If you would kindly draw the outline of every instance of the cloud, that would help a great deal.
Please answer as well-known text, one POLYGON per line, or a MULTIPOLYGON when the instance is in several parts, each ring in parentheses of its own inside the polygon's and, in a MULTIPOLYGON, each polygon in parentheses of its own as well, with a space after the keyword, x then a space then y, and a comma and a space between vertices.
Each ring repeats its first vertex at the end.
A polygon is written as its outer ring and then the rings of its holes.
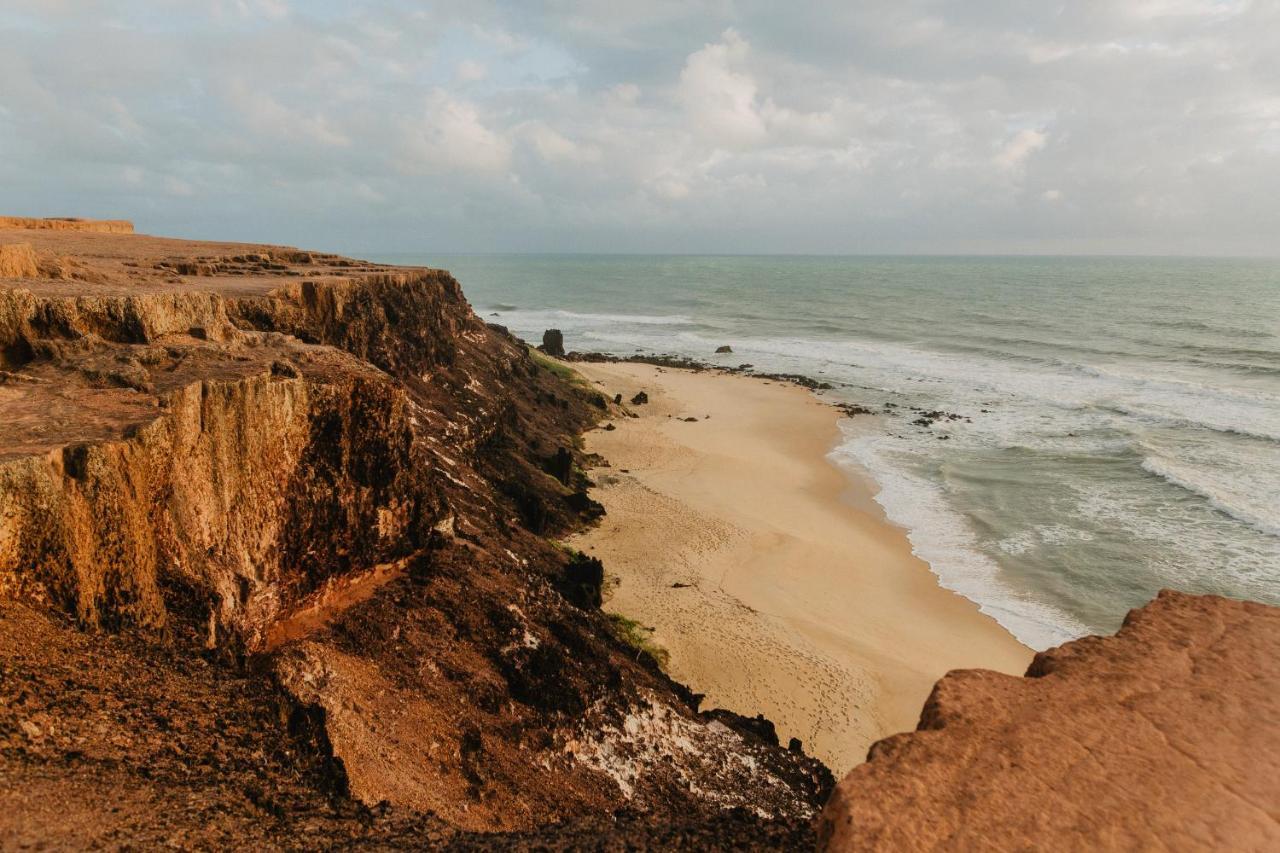
POLYGON ((1048 138, 1047 134, 1039 130, 1033 129, 1023 129, 1013 136, 1002 148, 995 158, 995 162, 1003 168, 1011 170, 1018 169, 1024 166, 1029 157, 1046 146, 1048 138))
POLYGON ((734 29, 724 31, 720 41, 708 44, 688 57, 680 76, 679 97, 690 122, 709 136, 714 142, 729 144, 751 143, 762 139, 767 131, 757 103, 757 84, 751 75, 739 69, 748 55, 749 45, 734 29))
POLYGON ((455 68, 454 79, 462 83, 469 83, 484 80, 488 73, 488 70, 485 64, 477 61, 468 59, 460 61, 455 68))
POLYGON ((1065 14, 1050 4, 819 0, 786 8, 760 0, 652 0, 623 8, 600 0, 443 0, 429 5, 390 0, 99 2, 15 0, 0 10, 0 183, 14 212, 133 216, 143 229, 288 242, 353 250, 436 250, 761 251, 1185 251, 1273 253, 1280 227, 1280 6, 1241 0, 1084 1, 1065 14))
POLYGON ((422 114, 403 126, 401 167, 407 172, 418 174, 443 174, 459 170, 479 174, 502 173, 508 166, 511 155, 511 145, 508 140, 485 125, 475 104, 454 97, 437 88, 427 99, 422 114))

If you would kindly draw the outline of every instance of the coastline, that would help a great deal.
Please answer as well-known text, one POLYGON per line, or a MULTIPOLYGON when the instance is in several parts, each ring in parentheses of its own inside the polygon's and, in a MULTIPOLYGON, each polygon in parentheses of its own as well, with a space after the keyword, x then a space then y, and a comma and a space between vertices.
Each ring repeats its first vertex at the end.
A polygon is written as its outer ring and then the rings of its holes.
POLYGON ((573 367, 603 392, 628 399, 643 389, 651 402, 628 407, 635 414, 586 435, 586 450, 601 454, 610 465, 590 471, 598 487, 591 493, 609 512, 599 527, 573 538, 569 544, 603 560, 612 579, 605 610, 639 621, 670 654, 670 674, 706 697, 705 704, 774 720, 783 743, 794 736, 839 774, 864 760, 868 746, 885 736, 914 728, 922 705, 937 679, 953 668, 983 668, 1021 675, 1033 653, 966 598, 942 588, 927 564, 914 556, 905 531, 887 521, 875 503, 871 476, 851 473, 826 457, 839 438, 839 412, 800 387, 760 378, 629 363, 573 363, 573 367))

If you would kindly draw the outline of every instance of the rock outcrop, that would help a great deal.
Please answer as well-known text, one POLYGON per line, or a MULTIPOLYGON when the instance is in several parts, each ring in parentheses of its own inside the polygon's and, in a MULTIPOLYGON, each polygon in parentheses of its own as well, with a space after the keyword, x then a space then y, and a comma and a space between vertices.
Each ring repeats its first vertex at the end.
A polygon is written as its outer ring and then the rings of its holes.
POLYGON ((549 541, 598 514, 570 449, 608 402, 538 364, 520 341, 474 316, 454 278, 439 270, 398 268, 283 247, 188 242, 84 228, 0 225, 0 244, 26 243, 37 269, 0 277, 0 630, 0 831, 0 846, 38 839, 68 847, 126 843, 322 847, 343 840, 471 844, 469 832, 605 833, 615 814, 639 835, 675 814, 693 838, 701 825, 743 826, 769 837, 802 838, 830 786, 821 764, 760 739, 750 727, 699 713, 694 697, 616 637, 599 607, 599 577, 549 541))
POLYGON ((1280 846, 1280 609, 1210 596, 1194 596, 1166 591, 1146 607, 1131 612, 1116 637, 1089 637, 1037 655, 1023 679, 982 671, 955 671, 939 681, 925 707, 917 731, 894 736, 873 745, 868 761, 842 780, 822 817, 821 839, 826 850, 1010 850, 1059 849, 1266 850, 1280 846))
POLYGON ((125 220, 101 220, 67 217, 40 218, 2 216, 0 220, 0 229, 18 229, 41 230, 72 231, 102 233, 131 234, 135 230, 132 222, 125 220))
POLYGON ((552 356, 561 358, 565 356, 564 344, 562 331, 558 329, 547 329, 544 332, 540 349, 547 354, 552 356))

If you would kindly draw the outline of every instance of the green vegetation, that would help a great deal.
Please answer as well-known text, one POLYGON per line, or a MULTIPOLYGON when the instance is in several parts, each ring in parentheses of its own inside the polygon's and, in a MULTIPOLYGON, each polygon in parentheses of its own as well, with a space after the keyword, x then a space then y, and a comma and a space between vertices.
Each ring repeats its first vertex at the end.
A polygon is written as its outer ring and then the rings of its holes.
POLYGON ((651 635, 653 629, 647 628, 636 621, 618 614, 605 614, 609 620, 614 636, 621 642, 639 653, 644 653, 650 656, 657 662, 659 666, 665 669, 669 661, 669 653, 665 648, 653 642, 651 635))
POLYGON ((585 385, 585 380, 574 370, 550 357, 533 347, 529 347, 529 352, 535 363, 564 381, 581 385, 585 385))

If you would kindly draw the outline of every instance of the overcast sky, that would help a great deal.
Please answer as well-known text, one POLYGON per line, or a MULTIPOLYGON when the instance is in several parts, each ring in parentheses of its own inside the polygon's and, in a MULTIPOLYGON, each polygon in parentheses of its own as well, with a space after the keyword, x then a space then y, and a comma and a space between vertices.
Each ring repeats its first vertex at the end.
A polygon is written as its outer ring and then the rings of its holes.
POLYGON ((358 2, 354 0, 1 0, 0 22, 0 212, 128 217, 150 233, 291 243, 346 251, 995 252, 1280 254, 1280 0, 1084 0, 1080 2, 674 0, 505 2, 358 2))

